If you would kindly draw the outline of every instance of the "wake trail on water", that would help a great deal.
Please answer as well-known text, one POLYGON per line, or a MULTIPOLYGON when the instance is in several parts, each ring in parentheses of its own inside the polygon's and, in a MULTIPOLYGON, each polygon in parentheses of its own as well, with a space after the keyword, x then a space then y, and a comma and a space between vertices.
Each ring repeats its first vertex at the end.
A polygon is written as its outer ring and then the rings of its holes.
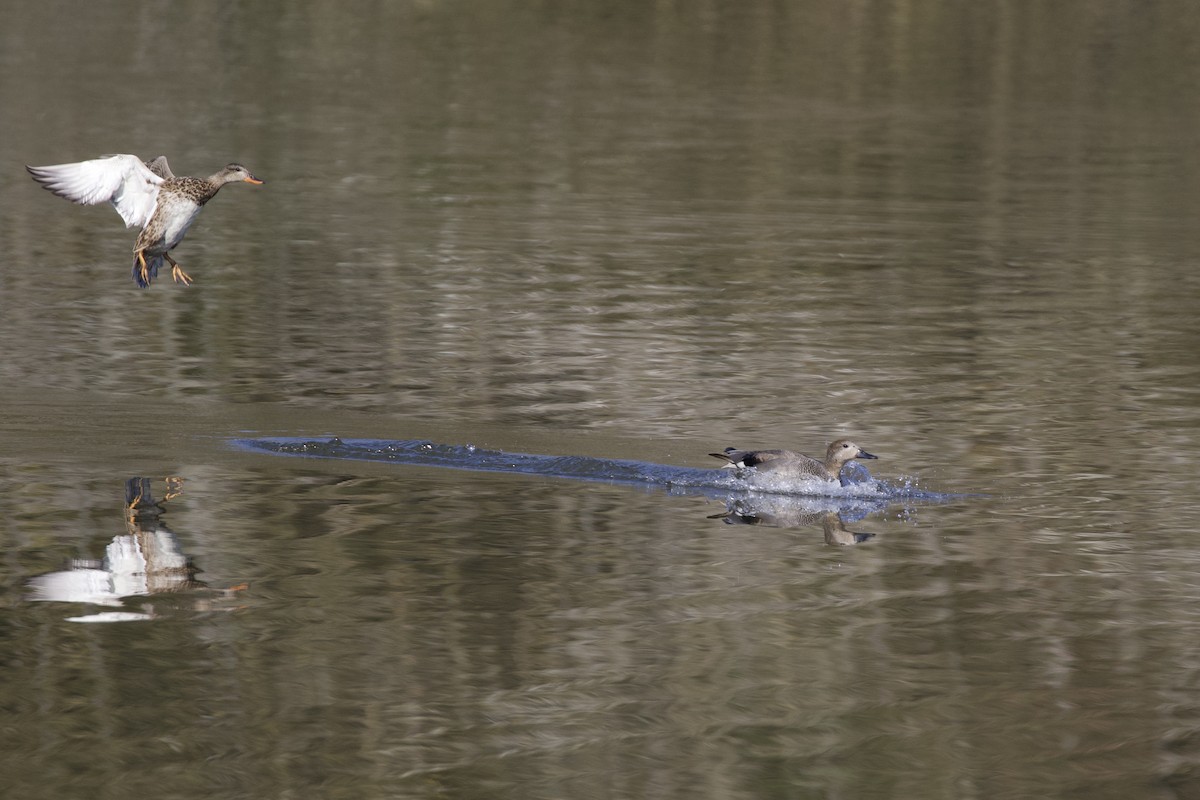
POLYGON ((690 468, 629 460, 516 453, 464 445, 439 444, 425 440, 394 440, 286 437, 234 439, 232 443, 237 448, 286 456, 382 462, 465 470, 499 472, 612 483, 661 487, 671 493, 719 496, 741 493, 784 495, 835 500, 841 505, 858 501, 868 505, 882 501, 908 499, 938 502, 963 497, 921 490, 911 478, 895 483, 874 479, 862 464, 854 463, 843 472, 841 485, 819 480, 788 480, 750 470, 690 468))

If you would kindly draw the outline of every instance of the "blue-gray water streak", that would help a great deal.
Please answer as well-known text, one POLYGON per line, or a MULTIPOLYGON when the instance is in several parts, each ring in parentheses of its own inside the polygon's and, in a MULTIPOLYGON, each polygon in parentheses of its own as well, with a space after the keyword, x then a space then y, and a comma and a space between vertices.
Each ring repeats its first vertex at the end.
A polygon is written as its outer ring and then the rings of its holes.
POLYGON ((896 484, 874 479, 863 465, 855 464, 844 471, 840 487, 815 481, 781 486, 775 484, 765 487, 743 471, 682 467, 629 460, 516 453, 478 448, 472 445, 446 445, 423 440, 321 439, 281 437, 232 440, 235 447, 289 456, 387 462, 410 465, 512 473, 661 488, 671 494, 702 495, 742 506, 780 502, 766 497, 788 498, 788 502, 801 505, 809 512, 836 511, 855 519, 897 502, 940 503, 960 499, 967 495, 936 493, 917 488, 910 483, 896 484))

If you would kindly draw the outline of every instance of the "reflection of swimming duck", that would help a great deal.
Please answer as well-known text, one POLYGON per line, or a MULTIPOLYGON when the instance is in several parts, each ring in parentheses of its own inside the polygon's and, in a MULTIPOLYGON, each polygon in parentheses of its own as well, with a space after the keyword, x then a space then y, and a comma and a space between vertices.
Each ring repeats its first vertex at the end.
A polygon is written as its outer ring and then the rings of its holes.
POLYGON ((223 185, 233 182, 264 183, 242 166, 233 162, 208 178, 174 177, 163 155, 147 163, 133 155, 121 154, 75 163, 26 168, 38 183, 59 196, 81 204, 93 205, 108 202, 114 206, 128 227, 141 226, 134 248, 133 278, 139 287, 148 288, 164 258, 172 265, 172 276, 175 281, 190 285, 192 278, 168 255, 181 241, 203 206, 212 199, 223 185))
POLYGON ((819 478, 828 481, 836 481, 843 466, 854 459, 877 459, 875 455, 868 453, 848 439, 840 439, 828 445, 824 462, 803 454, 781 449, 763 450, 739 450, 730 446, 724 452, 709 454, 729 462, 721 468, 741 469, 751 467, 760 472, 788 478, 803 479, 819 478))
POLYGON ((826 544, 837 545, 850 545, 862 543, 874 537, 873 533, 853 531, 847 528, 840 512, 829 510, 820 511, 820 506, 813 506, 784 497, 747 497, 731 502, 726 512, 710 516, 709 519, 719 519, 730 525, 751 525, 784 528, 800 528, 820 523, 826 544))

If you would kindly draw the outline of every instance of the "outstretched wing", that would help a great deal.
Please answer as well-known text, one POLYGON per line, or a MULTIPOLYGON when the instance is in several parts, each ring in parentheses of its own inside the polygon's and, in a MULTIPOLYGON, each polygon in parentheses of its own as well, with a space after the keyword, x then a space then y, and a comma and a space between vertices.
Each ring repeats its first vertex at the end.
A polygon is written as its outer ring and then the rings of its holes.
POLYGON ((165 179, 175 177, 169 166, 165 156, 161 155, 153 159, 144 162, 147 167, 158 176, 165 179))
POLYGON ((121 216, 127 227, 144 227, 152 215, 157 201, 159 186, 164 180, 135 155, 122 154, 76 163, 26 168, 37 182, 55 194, 77 203, 91 205, 110 202, 121 216))

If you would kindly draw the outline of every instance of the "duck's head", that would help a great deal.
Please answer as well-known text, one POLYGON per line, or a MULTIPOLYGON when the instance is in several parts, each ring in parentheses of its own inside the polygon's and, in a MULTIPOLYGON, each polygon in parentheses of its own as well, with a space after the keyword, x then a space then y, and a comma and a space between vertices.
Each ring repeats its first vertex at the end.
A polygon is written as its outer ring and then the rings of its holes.
POLYGON ((235 182, 245 182, 258 185, 265 183, 262 179, 255 177, 245 166, 235 163, 230 163, 214 176, 213 180, 220 184, 235 182))
POLYGON ((878 457, 867 452, 848 439, 839 439, 830 444, 827 449, 827 463, 842 465, 854 459, 877 459, 878 457))

